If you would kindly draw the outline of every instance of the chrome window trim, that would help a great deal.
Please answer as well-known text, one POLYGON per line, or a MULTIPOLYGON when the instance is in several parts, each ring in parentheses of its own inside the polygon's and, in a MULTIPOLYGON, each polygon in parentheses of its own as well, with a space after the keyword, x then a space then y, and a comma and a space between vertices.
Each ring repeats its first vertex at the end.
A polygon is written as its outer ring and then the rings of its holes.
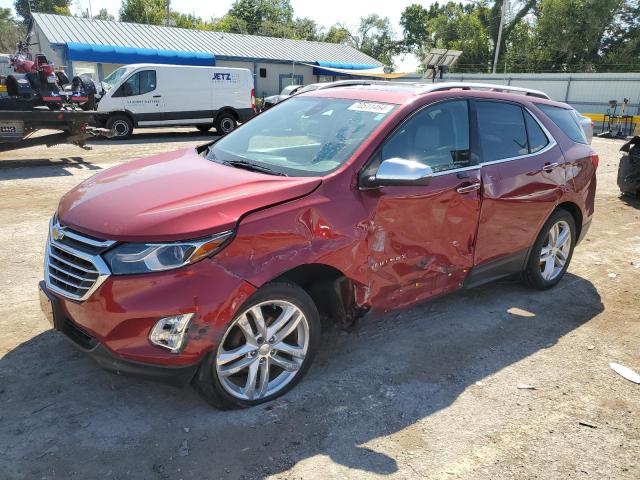
MULTIPOLYGON (((481 161, 478 165, 482 166, 486 166, 528 158, 545 153, 555 147, 557 143, 554 137, 531 110, 522 104, 517 104, 523 109, 532 116, 532 117, 540 127, 545 135, 546 135, 549 142, 544 148, 536 152, 530 153, 523 155, 485 162, 481 161)), ((507 102, 515 105, 517 103, 507 102)), ((493 101, 492 99, 487 101, 493 101)))
MULTIPOLYGON (((49 233, 45 249, 44 268, 45 286, 51 291, 63 297, 82 302, 88 299, 104 282, 111 274, 107 265, 99 254, 93 255, 86 253, 64 244, 58 242, 53 239, 52 233, 53 227, 61 227, 55 216, 50 220, 49 233), (51 283, 50 278, 50 266, 51 262, 50 258, 52 246, 66 252, 90 263, 94 266, 98 275, 94 283, 87 290, 83 295, 75 295, 51 283)), ((107 248, 115 243, 114 241, 104 241, 102 242, 81 236, 67 230, 65 230, 65 235, 76 241, 94 246, 107 248)), ((54 265, 54 269, 58 270, 54 265)))

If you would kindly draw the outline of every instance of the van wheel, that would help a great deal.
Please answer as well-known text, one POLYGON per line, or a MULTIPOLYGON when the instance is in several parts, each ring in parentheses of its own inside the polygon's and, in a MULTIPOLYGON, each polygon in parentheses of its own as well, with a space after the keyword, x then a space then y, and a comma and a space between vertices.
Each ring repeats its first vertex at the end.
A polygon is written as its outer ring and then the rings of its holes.
POLYGON ((225 135, 231 132, 237 127, 237 123, 235 118, 232 114, 228 113, 221 113, 216 117, 214 126, 219 135, 225 135))
POLYGON ((547 220, 531 250, 528 262, 523 274, 524 281, 531 287, 542 290, 548 289, 556 285, 563 277, 570 263, 576 241, 576 228, 573 216, 567 210, 559 209, 547 220))
POLYGON ((205 133, 209 131, 213 126, 214 125, 196 125, 196 127, 200 132, 205 133))
POLYGON ((106 128, 115 131, 114 139, 127 139, 131 137, 133 130, 133 124, 129 117, 122 115, 113 115, 107 120, 106 124, 106 128))
POLYGON ((229 324, 217 348, 205 357, 194 380, 196 388, 211 405, 221 409, 244 408, 260 404, 279 397, 291 389, 304 375, 310 366, 320 341, 320 323, 318 310, 310 296, 300 287, 292 283, 278 282, 263 286, 240 308, 239 313, 229 324))

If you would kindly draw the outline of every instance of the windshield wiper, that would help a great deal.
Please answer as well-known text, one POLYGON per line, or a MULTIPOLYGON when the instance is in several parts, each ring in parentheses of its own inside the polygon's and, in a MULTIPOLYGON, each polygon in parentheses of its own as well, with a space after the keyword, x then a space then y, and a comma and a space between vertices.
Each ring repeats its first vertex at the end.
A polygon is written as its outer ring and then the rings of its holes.
POLYGON ((221 162, 225 165, 231 166, 252 171, 255 171, 272 175, 283 176, 288 176, 286 173, 274 170, 264 166, 258 165, 242 160, 228 160, 221 162))

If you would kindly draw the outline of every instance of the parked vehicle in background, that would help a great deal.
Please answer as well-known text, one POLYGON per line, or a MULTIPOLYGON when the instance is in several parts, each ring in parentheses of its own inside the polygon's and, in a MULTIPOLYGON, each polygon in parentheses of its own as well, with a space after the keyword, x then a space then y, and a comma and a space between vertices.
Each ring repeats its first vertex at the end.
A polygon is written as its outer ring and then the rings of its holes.
POLYGON ((590 118, 580 114, 576 111, 575 111, 578 122, 582 128, 584 132, 587 141, 590 145, 592 142, 594 127, 595 126, 593 120, 590 118))
POLYGON ((623 152, 618 169, 617 183, 623 195, 635 196, 636 198, 640 198, 640 136, 636 136, 623 145, 620 150, 623 152))
POLYGON ((107 369, 184 384, 191 381, 212 405, 222 408, 249 407, 275 398, 292 388, 308 369, 321 344, 320 316, 345 326, 370 310, 382 311, 410 306, 428 299, 519 272, 530 287, 543 290, 555 286, 565 275, 575 247, 588 231, 593 216, 598 156, 586 142, 570 106, 541 98, 536 92, 484 85, 480 88, 443 83, 422 85, 378 85, 318 90, 295 96, 211 144, 137 160, 98 173, 65 195, 52 219, 46 249, 44 282, 40 284, 42 308, 54 326, 107 369))
POLYGON ((218 134, 224 135, 234 130, 238 123, 249 119, 255 114, 254 79, 249 69, 147 64, 135 64, 120 67, 102 81, 104 93, 98 103, 98 112, 110 112, 104 121, 106 127, 117 132, 117 138, 129 138, 135 128, 167 126, 194 126, 204 132, 214 127, 218 134))
POLYGON ((284 87, 280 94, 267 97, 264 98, 263 102, 262 111, 270 108, 284 100, 292 96, 311 91, 338 87, 358 85, 368 85, 376 82, 377 81, 363 80, 341 80, 343 81, 328 82, 324 82, 305 85, 292 85, 284 87))

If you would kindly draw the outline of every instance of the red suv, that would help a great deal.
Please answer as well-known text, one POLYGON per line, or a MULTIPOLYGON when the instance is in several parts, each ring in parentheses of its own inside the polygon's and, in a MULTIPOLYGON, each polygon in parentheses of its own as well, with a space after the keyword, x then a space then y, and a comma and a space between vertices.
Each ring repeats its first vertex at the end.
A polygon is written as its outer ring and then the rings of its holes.
POLYGON ((133 161, 99 173, 64 195, 52 220, 45 258, 45 280, 41 284, 41 306, 54 326, 108 370, 145 376, 181 384, 192 382, 210 403, 220 408, 245 407, 268 401, 288 391, 304 375, 320 345, 321 317, 346 326, 369 310, 387 311, 519 272, 533 288, 548 289, 559 282, 568 268, 575 245, 584 237, 592 220, 598 160, 568 105, 551 101, 536 91, 505 92, 505 87, 446 84, 370 85, 319 90, 288 99, 211 144, 133 161))

